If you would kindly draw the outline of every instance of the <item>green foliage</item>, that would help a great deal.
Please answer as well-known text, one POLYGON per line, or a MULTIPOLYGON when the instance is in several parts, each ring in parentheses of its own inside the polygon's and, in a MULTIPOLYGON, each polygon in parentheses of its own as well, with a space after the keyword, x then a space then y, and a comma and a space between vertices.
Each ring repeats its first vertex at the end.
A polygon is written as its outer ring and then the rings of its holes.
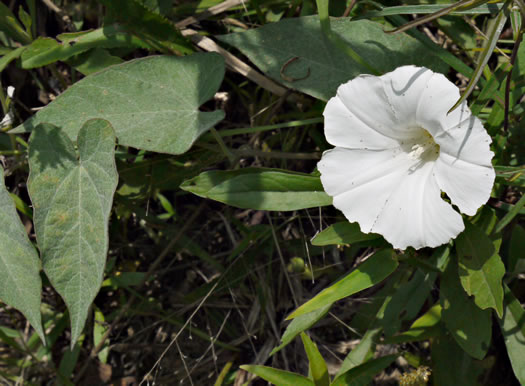
POLYGON ((208 198, 241 208, 249 208, 263 210, 285 211, 330 205, 332 200, 324 191, 318 177, 300 173, 295 173, 284 170, 257 168, 246 168, 238 171, 211 171, 202 173, 198 176, 183 183, 180 187, 185 190, 203 197, 208 198))
MULTIPOLYGON (((282 20, 254 30, 220 37, 221 41, 231 44, 247 56, 264 72, 277 81, 319 99, 327 100, 334 95, 338 86, 363 72, 364 68, 357 63, 330 41, 323 38, 318 18, 313 16, 282 20)), ((331 30, 365 61, 371 64, 381 72, 388 72, 403 64, 414 64, 423 65, 441 72, 446 72, 447 66, 437 58, 419 42, 407 35, 403 34, 393 36, 384 34, 384 25, 369 21, 350 21, 346 19, 335 19, 331 21, 331 30)))
POLYGON ((167 382, 187 383, 199 371, 206 375, 190 383, 203 384, 223 366, 215 384, 232 384, 247 375, 238 369, 238 355, 259 364, 239 367, 277 385, 368 385, 388 367, 406 373, 400 380, 424 385, 431 373, 433 385, 460 385, 525 383, 525 312, 523 308, 525 170, 523 163, 525 69, 524 2, 519 0, 490 3, 484 0, 463 0, 455 4, 352 3, 323 0, 230 2, 216 0, 177 2, 162 0, 29 2, 0 4, 0 68, 3 84, 0 101, 5 118, 0 136, 0 298, 3 303, 0 339, 8 354, 0 356, 0 376, 13 383, 48 384, 51 378, 61 384, 119 382, 120 370, 112 369, 115 380, 88 379, 95 357, 100 361, 98 372, 114 365, 119 343, 138 339, 148 350, 125 350, 129 368, 145 374, 143 381, 165 382, 153 372, 172 346, 179 350, 167 382), (470 97, 472 111, 483 122, 493 140, 496 181, 489 203, 470 219, 463 215, 466 230, 442 248, 395 252, 379 234, 366 234, 331 207, 332 198, 325 193, 314 163, 328 146, 322 134, 322 110, 340 84, 362 74, 386 73, 405 63, 425 66, 442 73, 466 90, 457 104, 470 97), (334 372, 321 355, 326 342, 351 344, 351 351, 334 353, 343 363, 334 372), (299 334, 307 355, 295 355, 293 346, 299 334), (263 365, 271 356, 272 366, 300 369, 304 375, 263 365), (401 354, 416 371, 394 361, 401 354), (492 335, 494 319, 502 333, 492 335), (5 92, 8 85, 15 86, 14 96, 5 92), (315 327, 314 341, 305 333, 315 327), (205 368, 207 355, 215 368, 205 368), (299 261, 300 270, 286 269, 299 261), (384 33, 398 26, 398 33, 384 33))
POLYGON ((18 127, 15 131, 32 131, 41 122, 51 123, 61 128, 70 138, 76 138, 81 127, 87 120, 97 118, 106 119, 111 122, 120 144, 163 153, 180 154, 188 150, 197 138, 225 116, 221 110, 210 112, 199 112, 199 106, 212 97, 222 81, 224 72, 224 61, 218 54, 206 53, 179 58, 164 56, 153 56, 117 65, 79 81, 53 102, 37 113, 35 117, 18 127))
POLYGON ((500 318, 503 311, 503 294, 502 279, 505 272, 505 268, 497 251, 492 240, 479 228, 467 222, 465 231, 458 237, 457 242, 459 274, 462 285, 466 292, 470 296, 474 296, 474 300, 477 306, 482 309, 493 308, 497 313, 500 318))
POLYGON ((454 261, 450 261, 446 269, 441 278, 441 294, 442 316, 445 325, 461 348, 471 356, 477 359, 483 359, 488 351, 490 345, 492 330, 491 313, 487 310, 481 310, 465 292, 462 287, 458 275, 457 268, 454 261), (472 323, 473 319, 477 322, 472 323))
POLYGON ((315 236, 312 240, 312 245, 322 246, 338 244, 351 244, 357 242, 375 239, 380 237, 379 235, 370 233, 371 234, 365 234, 360 231, 359 223, 339 222, 330 226, 315 236))
POLYGON ((358 266, 355 270, 345 277, 329 287, 325 288, 322 292, 301 306, 286 318, 292 319, 333 303, 338 300, 363 290, 381 282, 393 272, 397 269, 398 263, 395 258, 394 253, 391 249, 385 249, 376 253, 370 257, 363 263, 358 266))
POLYGON ((28 188, 33 204, 35 229, 42 260, 43 268, 54 287, 63 298, 69 309, 72 329, 72 347, 81 334, 89 308, 101 285, 109 242, 107 228, 114 193, 118 179, 114 158, 115 134, 109 122, 102 120, 92 120, 85 123, 78 133, 77 145, 78 151, 65 133, 57 127, 49 124, 40 124, 32 134, 29 147, 29 157, 30 173, 28 181, 28 188))
POLYGON ((21 311, 27 318, 44 341, 44 335, 41 324, 40 305, 41 280, 39 273, 41 264, 36 251, 29 241, 25 230, 17 215, 13 201, 5 187, 3 169, 0 168, 0 226, 2 230, 0 234, 0 280, 2 284, 0 288, 0 298, 6 303, 21 311))

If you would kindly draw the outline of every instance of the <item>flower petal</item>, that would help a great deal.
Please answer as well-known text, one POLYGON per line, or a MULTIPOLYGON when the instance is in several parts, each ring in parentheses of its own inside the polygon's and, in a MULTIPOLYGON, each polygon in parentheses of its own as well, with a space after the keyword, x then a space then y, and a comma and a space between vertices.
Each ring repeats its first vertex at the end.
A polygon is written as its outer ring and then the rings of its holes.
MULTIPOLYGON (((407 120, 407 116, 398 116, 385 90, 383 78, 369 75, 361 75, 338 87, 336 99, 337 97, 347 109, 350 114, 351 120, 349 123, 351 127, 359 122, 361 126, 365 126, 378 133, 394 140, 402 140, 407 138, 407 120)), ((410 115, 415 115, 416 106, 414 104, 413 110, 410 115)), ((407 103, 406 110, 410 108, 407 103)), ((401 100, 397 103, 403 103, 401 100)), ((325 119, 327 115, 325 111, 325 119)), ((410 138, 410 130, 408 136, 410 138)))
POLYGON ((349 148, 362 149, 383 149, 398 146, 397 141, 382 134, 372 129, 366 124, 351 113, 342 101, 340 97, 337 96, 330 99, 327 104, 324 111, 325 135, 328 142, 333 145, 349 148))
POLYGON ((465 101, 453 111, 448 113, 450 109, 460 97, 459 88, 451 82, 442 74, 432 72, 432 76, 427 80, 424 91, 422 93, 417 107, 416 118, 418 125, 431 133, 434 137, 455 126, 466 120, 470 119, 471 113, 465 101))
POLYGON ((445 202, 441 197, 440 191, 432 172, 434 166, 432 162, 427 162, 413 172, 406 174, 402 180, 398 180, 396 186, 392 187, 391 194, 371 230, 380 234, 396 248, 405 250, 409 245, 415 248, 430 247, 436 247, 448 242, 465 229, 461 215, 453 209, 451 205, 445 202))
POLYGON ((481 122, 468 111, 469 117, 453 127, 434 137, 435 142, 440 145, 440 153, 434 171, 438 185, 450 198, 452 202, 464 213, 468 215, 474 215, 479 207, 489 199, 495 177, 495 172, 491 163, 494 154, 490 149, 491 139, 483 127, 481 122))
MULTIPOLYGON (((407 131, 412 131, 419 128, 416 118, 416 112, 422 96, 426 89, 428 81, 432 78, 433 72, 426 68, 411 66, 402 66, 380 77, 383 84, 383 88, 391 109, 395 118, 397 128, 400 132, 407 131)), ((383 106, 384 109, 389 107, 383 106)))
POLYGON ((414 161, 406 153, 391 149, 380 151, 361 151, 337 148, 325 152, 318 166, 321 173, 321 180, 326 193, 333 197, 333 205, 344 213, 345 217, 352 222, 358 222, 362 231, 366 233, 373 232, 380 233, 396 248, 404 249, 408 246, 419 248, 427 246, 434 247, 447 242, 464 229, 461 217, 452 207, 441 199, 439 188, 432 175, 433 161, 414 166, 414 161))

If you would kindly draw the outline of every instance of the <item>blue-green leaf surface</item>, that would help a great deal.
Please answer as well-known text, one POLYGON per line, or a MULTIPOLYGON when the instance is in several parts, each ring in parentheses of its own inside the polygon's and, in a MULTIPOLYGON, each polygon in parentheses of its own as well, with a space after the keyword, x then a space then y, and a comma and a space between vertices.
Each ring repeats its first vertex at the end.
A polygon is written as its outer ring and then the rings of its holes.
POLYGON ((40 124, 31 135, 29 149, 29 159, 30 173, 28 183, 28 189, 33 204, 35 231, 43 263, 43 267, 51 283, 63 298, 70 313, 72 332, 72 346, 79 336, 84 325, 88 310, 102 283, 108 245, 108 221, 118 177, 114 159, 115 134, 108 122, 103 120, 90 120, 80 129, 77 142, 78 151, 65 133, 57 127, 50 124, 40 124))
POLYGON ((41 262, 35 249, 31 243, 16 211, 14 203, 5 187, 3 170, 0 166, 0 226, 2 230, 0 234, 0 282, 0 301, 5 303, 17 309, 23 313, 43 340, 44 336, 42 328, 40 311, 41 295, 41 281, 40 276, 41 262))
MULTIPOLYGON (((318 16, 286 19, 244 32, 221 36, 219 39, 237 48, 261 69, 265 73, 280 83, 325 101, 335 95, 337 87, 362 73, 370 73, 370 71, 350 58, 346 53, 322 34, 318 16)), ((385 26, 368 20, 351 21, 347 18, 333 19, 330 23, 331 31, 367 63, 382 72, 387 72, 405 64, 423 65, 439 72, 446 72, 447 66, 420 42, 406 34, 389 35, 384 33, 385 26)))
POLYGON ((119 144, 162 153, 181 154, 188 150, 197 138, 224 117, 224 111, 200 112, 199 108, 203 103, 212 98, 222 81, 224 74, 224 61, 220 55, 213 53, 202 53, 184 57, 160 56, 152 56, 112 66, 102 71, 86 77, 73 85, 55 100, 22 125, 16 128, 14 132, 31 131, 41 122, 51 123, 62 128, 70 138, 75 139, 84 122, 93 118, 107 119, 114 128, 119 144))

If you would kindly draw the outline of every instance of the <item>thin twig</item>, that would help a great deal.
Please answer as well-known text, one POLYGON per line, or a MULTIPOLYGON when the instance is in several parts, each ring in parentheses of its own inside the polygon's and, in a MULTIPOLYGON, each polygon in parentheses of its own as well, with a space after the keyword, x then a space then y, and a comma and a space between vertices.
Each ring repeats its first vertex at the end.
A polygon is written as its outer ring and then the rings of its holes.
MULTIPOLYGON (((227 67, 232 70, 241 74, 268 91, 280 96, 286 93, 287 89, 277 84, 272 80, 261 74, 238 58, 221 47, 210 38, 200 35, 195 30, 187 29, 182 31, 182 35, 189 37, 197 46, 205 51, 212 52, 216 52, 223 56, 227 67)), ((297 100, 296 96, 292 94, 289 96, 289 100, 297 100)))

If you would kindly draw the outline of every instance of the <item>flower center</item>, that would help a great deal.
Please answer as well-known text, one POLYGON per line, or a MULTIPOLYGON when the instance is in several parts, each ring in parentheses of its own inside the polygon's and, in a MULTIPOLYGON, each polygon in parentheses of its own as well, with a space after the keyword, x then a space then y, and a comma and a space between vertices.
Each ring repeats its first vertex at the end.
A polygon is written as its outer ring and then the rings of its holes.
POLYGON ((435 142, 431 134, 426 130, 422 128, 419 128, 415 136, 411 140, 403 142, 402 146, 407 153, 409 157, 415 160, 419 161, 423 163, 425 162, 434 161, 438 158, 440 150, 440 146, 435 142))

